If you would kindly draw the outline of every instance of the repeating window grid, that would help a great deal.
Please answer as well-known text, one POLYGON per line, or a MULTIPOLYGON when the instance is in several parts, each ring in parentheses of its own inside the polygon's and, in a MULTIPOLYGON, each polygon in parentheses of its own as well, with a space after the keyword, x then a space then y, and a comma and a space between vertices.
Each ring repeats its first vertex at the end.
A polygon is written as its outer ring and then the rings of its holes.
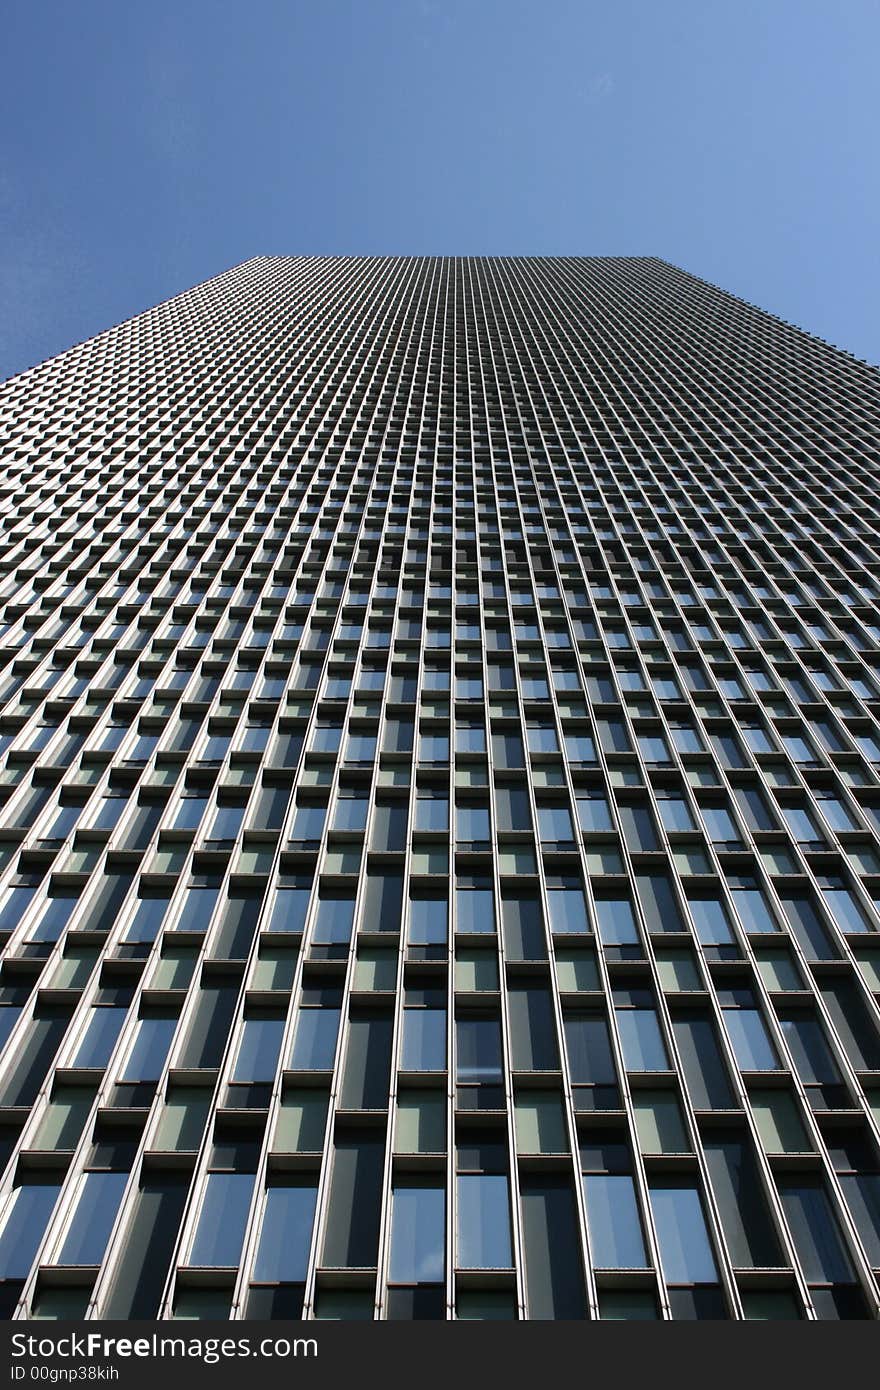
POLYGON ((520 516, 520 520, 523 521, 523 517, 520 516))
MULTIPOLYGON (((551 945, 549 951, 551 996, 558 1046, 561 1057, 565 1046, 562 1007, 555 967, 555 956, 551 945)), ((566 1099, 565 1114, 571 1154, 577 1157, 579 1140, 570 1083, 570 1070, 563 1066, 563 1087, 566 1099)), ((582 1248, 589 1252, 590 1244, 582 1184, 579 1180, 579 1165, 575 1165, 574 1188, 582 1248)), ((546 893, 546 881, 544 873, 543 854, 538 853, 536 865, 543 923, 551 923, 551 918, 546 893)), ((592 1317, 597 1315, 598 1304, 592 1260, 587 1258, 584 1271, 587 1283, 587 1298, 592 1317)), ((601 977, 606 999, 611 998, 604 952, 597 933, 593 933, 600 966, 601 977)), ((537 804, 532 777, 526 777, 531 819, 537 836, 538 825, 537 804)), ((520 676, 520 664, 517 651, 513 654, 514 676, 520 709, 524 708, 520 676)), ((611 1030, 612 1046, 618 1076, 625 1076, 618 1042, 613 1026, 611 1030)), ((659 1269, 652 1225, 650 1218, 644 1223, 649 1233, 652 1259, 655 1269, 659 1269)), ((570 817, 575 803, 568 764, 564 760, 570 817)), ((499 954, 501 959, 502 979, 507 977, 503 937, 499 933, 499 954)), ((508 591, 513 591, 515 581, 507 565, 503 562, 508 591)), ((537 591, 537 578, 533 566, 529 562, 529 581, 534 591, 537 591)), ((502 1009, 508 1029, 507 990, 502 991, 502 1009)), ((495 891, 500 913, 502 899, 500 881, 496 881, 495 891)), ((584 885, 590 884, 590 877, 582 863, 580 873, 584 885)), ((645 1197, 645 1188, 642 1182, 643 1219, 649 1209, 645 1197)), ((588 888, 585 893, 594 922, 596 917, 588 888)), ((563 591, 561 577, 554 565, 554 576, 558 587, 563 591)), ((524 1261, 524 1250, 520 1249, 518 1264, 524 1261)), ((522 505, 519 501, 521 525, 524 525, 522 505)), ((567 623, 570 640, 574 636, 570 623, 567 623)), ((494 777, 490 762, 490 780, 494 785, 494 777)), ((509 1114, 513 1113, 512 1101, 508 1101, 509 1114)), ((572 641, 573 650, 577 650, 577 643, 572 641)), ((513 1163, 519 1162, 514 1154, 513 1163)), ((511 1173, 518 1170, 512 1166, 511 1173)), ((542 645, 546 654, 546 643, 542 645)))

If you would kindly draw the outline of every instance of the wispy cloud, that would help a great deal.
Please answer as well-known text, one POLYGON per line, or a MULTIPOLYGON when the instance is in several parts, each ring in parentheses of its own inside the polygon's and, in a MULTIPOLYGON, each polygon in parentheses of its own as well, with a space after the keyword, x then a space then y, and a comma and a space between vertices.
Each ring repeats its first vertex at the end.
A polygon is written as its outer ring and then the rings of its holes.
POLYGON ((586 99, 591 103, 597 103, 609 97, 615 89, 615 82, 612 72, 605 71, 595 75, 586 82, 585 93, 586 99))

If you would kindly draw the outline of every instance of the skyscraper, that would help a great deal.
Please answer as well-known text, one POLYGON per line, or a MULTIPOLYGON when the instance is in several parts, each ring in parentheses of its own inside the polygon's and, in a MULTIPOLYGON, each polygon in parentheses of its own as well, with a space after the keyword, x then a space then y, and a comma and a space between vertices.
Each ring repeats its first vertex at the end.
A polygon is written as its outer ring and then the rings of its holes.
POLYGON ((0 391, 3 545, 0 555, 0 927, 2 946, 0 1289, 6 1318, 876 1318, 880 1309, 880 654, 879 372, 666 263, 650 258, 259 258, 247 262, 7 382, 0 391))

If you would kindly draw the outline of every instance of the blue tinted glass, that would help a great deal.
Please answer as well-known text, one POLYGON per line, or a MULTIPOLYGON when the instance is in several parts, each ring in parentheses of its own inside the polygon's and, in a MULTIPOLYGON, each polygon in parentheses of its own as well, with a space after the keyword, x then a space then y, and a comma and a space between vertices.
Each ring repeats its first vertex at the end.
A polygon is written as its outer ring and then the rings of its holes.
POLYGON ((488 808, 465 805, 457 807, 456 814, 456 838, 461 841, 468 842, 488 841, 490 837, 490 820, 488 808))
POLYGON ((255 1282, 305 1282, 318 1188, 313 1185, 270 1187, 267 1195, 258 1250, 252 1277, 255 1282))
POLYGON ((220 806, 217 811, 208 833, 208 839, 215 840, 232 840, 236 839, 244 817, 244 806, 220 806))
POLYGON ((60 1184, 34 1184, 16 1187, 0 1239, 0 1277, 7 1279, 26 1279, 45 1231, 60 1190, 60 1184))
POLYGON ((242 1035, 231 1080, 235 1082, 270 1082, 274 1077, 285 1024, 283 1019, 247 1019, 244 1023, 242 1035))
POLYGON ((326 817, 326 806, 304 804, 297 807, 289 836, 290 840, 305 842, 321 840, 324 824, 326 817))
POLYGON ((613 831, 613 824, 607 799, 601 796, 579 797, 577 803, 578 818, 581 829, 587 832, 599 833, 613 831))
POLYGON ((295 932, 299 933, 303 931, 311 891, 306 888, 282 888, 276 890, 266 930, 274 932, 295 932))
POLYGON ((505 1174, 461 1174, 457 1178, 458 1219, 458 1263, 460 1267, 477 1269, 506 1268, 512 1266, 508 1180, 505 1174))
POLYGON ((63 1265, 98 1265, 103 1258, 114 1221, 117 1215, 129 1174, 118 1172, 91 1172, 86 1174, 72 1220, 61 1250, 58 1262, 63 1265))
POLYGON ((440 1186, 396 1187, 392 1195, 391 1228, 391 1243, 389 1276, 390 1282, 408 1285, 439 1282, 444 1278, 445 1206, 445 1190, 441 1187, 440 1186))
POLYGON ((700 810, 707 834, 714 843, 724 843, 739 842, 740 838, 737 828, 728 811, 721 807, 703 806, 700 810))
POLYGON ((847 933, 863 933, 868 931, 869 927, 858 905, 849 890, 841 889, 822 889, 822 897, 833 919, 840 930, 847 933))
POLYGON ((431 1071, 444 1070, 446 1065, 446 1011, 441 1009, 415 1009, 404 1009, 401 1065, 404 1070, 419 1071, 431 1071))
POLYGON ((662 1271, 667 1284, 704 1283, 717 1283, 718 1275, 705 1221, 700 1195, 695 1187, 667 1186, 657 1183, 650 1186, 650 1198, 659 1247, 662 1271))
POLYGON ((441 944, 446 942, 447 936, 448 903, 445 897, 441 898, 419 898, 411 900, 410 909, 410 919, 409 940, 411 944, 441 944))
POLYGON ((212 1173, 208 1175, 197 1227, 188 1263, 193 1266, 218 1267, 236 1267, 240 1258, 255 1175, 248 1173, 212 1173))
POLYGON ((178 930, 201 932, 207 930, 219 893, 218 888, 194 888, 188 890, 184 896, 181 914, 174 927, 178 930))
POLYGON ((337 801, 333 824, 334 830, 354 832, 361 831, 365 828, 369 803, 367 797, 342 797, 337 801))
POLYGON ((326 944, 346 944, 350 941, 354 916, 355 900, 353 896, 321 897, 318 904, 317 914, 313 929, 313 939, 315 943, 326 944))
POLYGON ((773 1070, 779 1068, 779 1061, 760 1013, 751 1009, 724 1009, 722 1013, 737 1064, 743 1070, 773 1070))
POLYGON ((576 889, 549 889, 547 894, 551 931, 557 934, 587 934, 590 930, 583 893, 576 889))
POLYGON ((0 932, 10 932, 17 926, 30 902, 36 893, 36 887, 16 886, 9 889, 0 909, 0 932))
POLYGON ((73 1066, 87 1068, 102 1068, 106 1066, 125 1018, 127 1010, 123 1008, 105 1007, 96 1007, 92 1011, 87 1027, 73 1062, 73 1066))
POLYGON ((77 894, 70 896, 55 896, 49 899, 44 910, 29 939, 36 941, 57 941, 68 921, 79 899, 77 894))
POLYGON ((558 742, 556 736, 555 729, 551 726, 532 725, 527 728, 527 743, 530 753, 553 753, 558 752, 558 742))
POLYGON ((732 889, 731 894, 737 914, 747 932, 765 933, 778 931, 778 925, 771 914, 763 893, 757 889, 732 889))
POLYGON ((618 1174, 586 1174, 583 1180, 592 1261, 595 1266, 623 1268, 644 1267, 647 1261, 633 1182, 631 1176, 618 1174))
POLYGON ((299 1011, 290 1064, 292 1070, 330 1070, 333 1066, 340 1015, 339 1009, 327 1008, 304 1008, 299 1011))
POLYGON ((625 1066, 628 1071, 652 1071, 668 1069, 669 1064, 665 1047, 656 1014, 652 1009, 616 1009, 616 1016, 625 1066))
POLYGON ((658 798, 658 808, 661 821, 665 829, 670 833, 691 831, 695 828, 693 818, 686 802, 683 798, 668 796, 658 798))
POLYGON ((598 899, 595 908, 601 940, 606 945, 621 945, 638 943, 638 936, 635 920, 630 902, 625 899, 614 900, 608 899, 598 899))
POLYGON ((21 1008, 17 1007, 3 1006, 0 1010, 0 1048, 5 1044, 22 1012, 21 1008))
POLYGON ((126 942, 151 942, 156 939, 169 904, 169 899, 162 897, 140 898, 134 915, 125 935, 126 942))
POLYGON ((688 905, 695 925, 698 938, 703 945, 728 944, 734 940, 732 930, 722 902, 714 898, 688 898, 688 905))
POLYGON ((455 892, 456 930, 462 933, 491 933, 495 930, 493 893, 491 889, 459 888, 455 892))
POLYGON ((459 1019, 456 1024, 457 1080, 463 1083, 475 1083, 497 1082, 501 1076, 502 1056, 500 1023, 495 1019, 459 1019))
POLYGON ((449 802, 445 797, 419 796, 416 801, 415 822, 415 829, 424 832, 445 832, 448 828, 449 802))
POLYGON ((131 1082, 154 1081, 159 1079, 179 1020, 175 1018, 150 1018, 140 1020, 133 1045, 120 1074, 120 1079, 131 1082))
POLYGON ((564 741, 566 755, 570 763, 585 763, 592 764, 597 761, 594 740, 589 735, 581 735, 567 734, 564 741))
POLYGON ((559 842, 570 841, 573 837, 573 830, 570 813, 567 807, 561 806, 546 806, 538 805, 537 810, 539 836, 542 841, 553 842, 559 842))

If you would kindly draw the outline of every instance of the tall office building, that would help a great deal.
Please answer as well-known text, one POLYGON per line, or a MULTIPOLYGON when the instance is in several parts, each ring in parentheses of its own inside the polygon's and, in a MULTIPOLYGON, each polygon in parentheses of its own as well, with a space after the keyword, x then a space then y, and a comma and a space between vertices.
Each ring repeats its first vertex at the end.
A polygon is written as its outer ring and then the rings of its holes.
POLYGON ((880 1312, 880 540, 877 371, 663 262, 648 259, 256 258, 9 381, 0 392, 3 514, 0 817, 2 972, 0 1287, 7 1318, 876 1318, 880 1312))

